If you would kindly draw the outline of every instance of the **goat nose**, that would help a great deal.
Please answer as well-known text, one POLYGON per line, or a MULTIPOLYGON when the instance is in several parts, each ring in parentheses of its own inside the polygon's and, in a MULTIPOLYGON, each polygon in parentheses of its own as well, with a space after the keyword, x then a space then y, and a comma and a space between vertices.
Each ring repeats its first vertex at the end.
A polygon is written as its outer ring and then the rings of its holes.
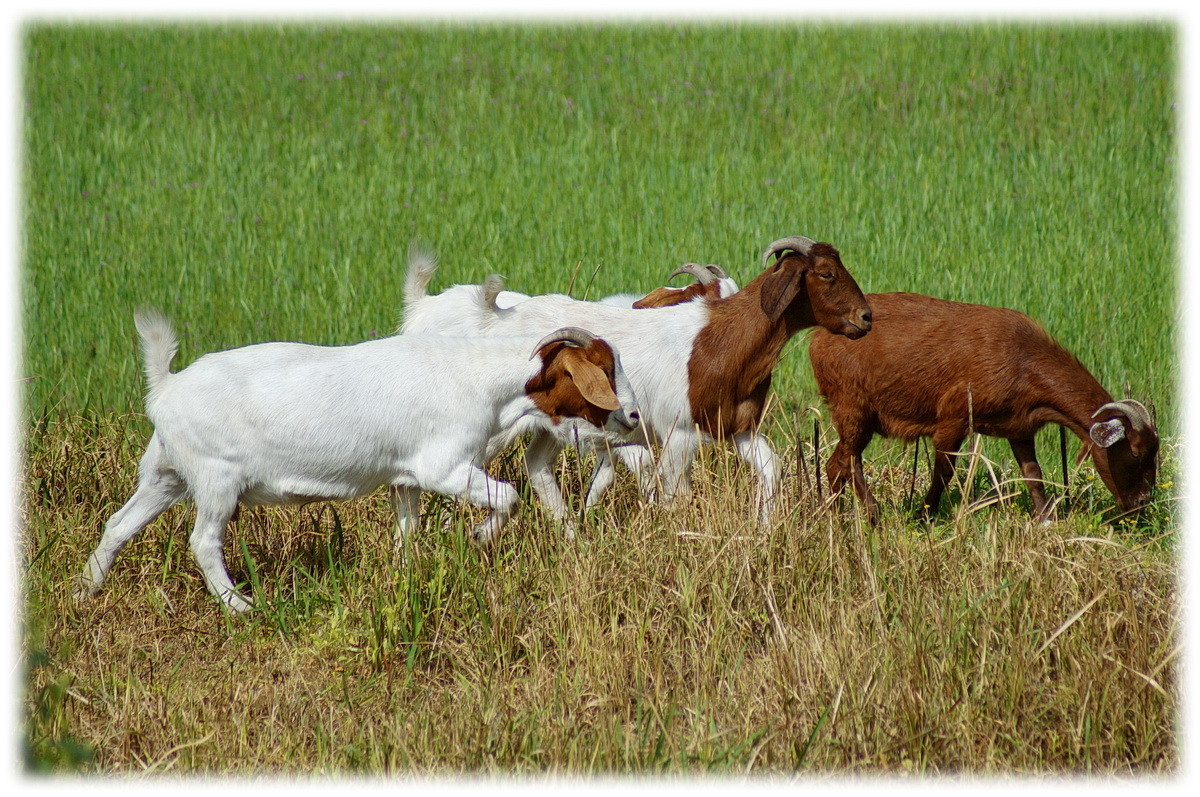
POLYGON ((633 410, 628 413, 628 417, 633 426, 637 426, 640 422, 640 414, 637 410, 633 410))
POLYGON ((863 322, 869 325, 872 323, 873 317, 871 311, 867 310, 861 314, 861 318, 863 322))

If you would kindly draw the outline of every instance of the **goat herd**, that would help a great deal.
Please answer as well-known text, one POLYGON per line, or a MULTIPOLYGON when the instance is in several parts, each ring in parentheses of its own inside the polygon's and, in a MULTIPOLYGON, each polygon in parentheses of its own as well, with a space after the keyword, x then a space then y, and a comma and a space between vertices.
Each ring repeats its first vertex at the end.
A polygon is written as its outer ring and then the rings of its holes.
POLYGON ((427 295, 436 261, 418 248, 411 251, 401 334, 337 348, 275 341, 205 355, 177 374, 169 370, 178 345, 169 321, 153 310, 135 314, 148 386, 146 409, 155 429, 140 463, 136 493, 111 517, 79 580, 77 599, 96 595, 120 548, 157 516, 189 495, 198 512, 189 543, 211 593, 236 612, 252 606, 231 582, 222 557, 222 535, 238 505, 301 503, 361 496, 387 484, 396 514, 396 546, 417 523, 421 491, 457 496, 491 512, 472 532, 484 544, 505 524, 518 498, 515 488, 486 474, 485 465, 519 436, 530 435, 524 461, 532 488, 572 537, 575 523, 553 471, 556 456, 568 444, 597 453, 585 505, 594 506, 614 479, 614 453, 635 475, 646 498, 666 504, 688 491, 691 459, 701 442, 729 439, 757 475, 756 512, 760 525, 772 523, 780 474, 778 457, 759 429, 774 369, 788 340, 812 326, 811 363, 840 438, 826 471, 834 493, 851 481, 872 523, 879 509, 863 475, 862 452, 875 434, 906 439, 932 435, 936 463, 922 512, 934 511, 953 470, 953 455, 972 431, 1009 439, 1039 518, 1049 513, 1034 449, 1034 433, 1048 422, 1074 431, 1123 511, 1144 507, 1156 477, 1158 436, 1147 408, 1133 400, 1115 401, 1077 359, 1021 312, 904 293, 864 295, 832 245, 794 235, 774 242, 763 253, 763 271, 741 290, 719 267, 687 264, 670 276, 691 274, 691 286, 584 301, 557 294, 530 296, 504 290, 500 277, 427 295))

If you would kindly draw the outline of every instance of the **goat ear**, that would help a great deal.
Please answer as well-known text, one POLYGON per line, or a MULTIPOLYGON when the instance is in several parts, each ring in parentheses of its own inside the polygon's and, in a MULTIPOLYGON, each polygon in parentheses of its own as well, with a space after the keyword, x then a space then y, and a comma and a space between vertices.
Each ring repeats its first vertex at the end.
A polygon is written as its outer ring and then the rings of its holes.
POLYGON ((778 261, 772 268, 760 292, 760 307, 772 323, 777 322, 784 311, 792 302, 803 286, 806 269, 794 267, 785 267, 781 265, 783 261, 778 261))
POLYGON ((584 398, 590 403, 604 410, 614 411, 620 408, 620 403, 603 370, 594 364, 580 357, 570 355, 565 364, 565 370, 570 376, 584 398))
POLYGON ((1089 436, 1093 442, 1106 449, 1127 436, 1124 424, 1118 419, 1112 419, 1096 423, 1089 428, 1089 436))

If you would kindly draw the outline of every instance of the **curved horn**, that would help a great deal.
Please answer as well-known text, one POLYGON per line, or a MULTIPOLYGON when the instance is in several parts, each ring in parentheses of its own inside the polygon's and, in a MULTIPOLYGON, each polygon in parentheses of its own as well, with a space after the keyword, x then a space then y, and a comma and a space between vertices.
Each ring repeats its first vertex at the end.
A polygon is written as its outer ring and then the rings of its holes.
POLYGON ((553 343, 562 342, 575 347, 585 348, 598 339, 593 334, 579 327, 564 327, 542 338, 534 347, 529 359, 533 359, 543 348, 553 343))
POLYGON ((1145 406, 1135 400, 1128 399, 1104 404, 1093 413, 1092 417, 1094 418, 1103 413, 1109 411, 1117 412, 1125 416, 1129 421, 1134 430, 1140 432, 1153 427, 1153 422, 1149 413, 1145 406))
POLYGON ((718 278, 707 268, 695 263, 687 263, 677 269, 669 276, 668 280, 682 274, 690 274, 694 279, 702 284, 710 284, 718 278))
POLYGON ((729 276, 725 270, 716 264, 708 264, 705 268, 718 279, 727 279, 729 276))
POLYGON ((815 243, 812 239, 802 236, 790 236, 772 242, 763 253, 762 263, 765 268, 771 255, 781 256, 786 251, 796 251, 804 255, 808 254, 815 243))

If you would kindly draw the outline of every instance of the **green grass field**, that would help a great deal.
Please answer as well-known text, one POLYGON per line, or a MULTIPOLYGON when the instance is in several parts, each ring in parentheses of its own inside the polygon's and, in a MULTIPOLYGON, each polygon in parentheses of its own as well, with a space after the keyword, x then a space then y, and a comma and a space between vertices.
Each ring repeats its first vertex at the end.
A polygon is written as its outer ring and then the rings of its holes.
MULTIPOLYGON (((1177 771, 1178 392, 1177 29, 1161 24, 601 24, 471 25, 30 25, 23 30, 21 559, 26 574, 24 734, 28 768, 113 773, 850 773, 1171 773, 1177 771), (175 508, 124 551, 98 600, 75 607, 69 589, 107 518, 129 494, 149 427, 143 416, 133 308, 155 304, 174 320, 182 343, 176 369, 208 351, 272 339, 340 344, 391 333, 399 318, 407 245, 420 238, 441 256, 434 289, 500 272, 514 290, 590 295, 657 287, 683 261, 721 264, 744 285, 757 273, 763 246, 790 233, 832 242, 865 292, 907 290, 1020 309, 1039 320, 1114 392, 1154 403, 1166 449, 1159 500, 1142 526, 1104 524, 1113 502, 1085 465, 1073 472, 1070 510, 1053 527, 1032 526, 1007 450, 983 443, 932 530, 905 521, 913 449, 876 441, 867 457, 888 512, 878 528, 864 527, 851 502, 823 506, 808 472, 834 439, 827 422, 814 448, 815 390, 801 335, 780 362, 767 429, 789 461, 784 515, 766 532, 747 524, 748 477, 720 447, 699 462, 694 502, 673 514, 640 505, 627 475, 571 546, 528 501, 492 553, 475 552, 460 533, 474 512, 432 498, 410 562, 391 562, 386 498, 302 509, 245 511, 225 549, 235 578, 248 581, 266 607, 245 618, 224 618, 187 553, 188 511, 175 508)), ((1055 429, 1039 438, 1048 477, 1061 480, 1055 429)), ((514 451, 496 466, 527 495, 514 451)), ((580 462, 566 458, 566 478, 579 480, 580 462)))

